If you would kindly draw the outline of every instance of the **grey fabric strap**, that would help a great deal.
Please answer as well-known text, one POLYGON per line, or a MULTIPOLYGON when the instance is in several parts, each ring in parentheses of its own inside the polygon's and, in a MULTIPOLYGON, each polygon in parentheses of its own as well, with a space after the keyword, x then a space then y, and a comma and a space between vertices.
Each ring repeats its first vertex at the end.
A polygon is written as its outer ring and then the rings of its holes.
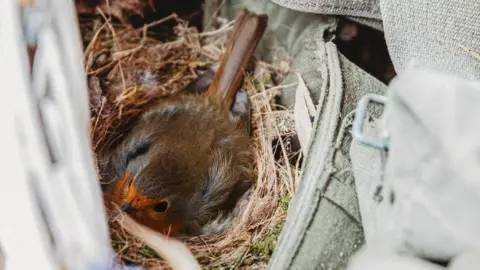
POLYGON ((303 12, 323 14, 340 15, 345 15, 377 19, 381 19, 380 7, 377 0, 271 0, 274 2, 284 7, 303 12))
POLYGON ((349 157, 349 148, 351 140, 351 123, 356 103, 363 94, 368 92, 383 93, 385 86, 372 77, 365 73, 335 51, 333 43, 326 43, 325 47, 327 52, 326 59, 331 57, 338 58, 338 62, 329 60, 328 72, 329 76, 325 84, 329 85, 325 92, 325 97, 319 114, 316 118, 307 157, 303 167, 302 179, 298 194, 291 206, 288 219, 274 255, 271 260, 270 269, 344 269, 349 258, 363 243, 363 234, 351 164, 349 157), (332 83, 341 79, 341 83, 332 83))
POLYGON ((322 47, 325 49, 321 58, 327 63, 327 69, 322 71, 324 79, 322 83, 327 86, 312 90, 325 89, 323 101, 319 103, 320 108, 314 124, 307 156, 304 165, 299 188, 289 212, 289 216, 274 255, 270 263, 270 269, 335 269, 343 266, 346 258, 358 247, 363 243, 363 238, 357 206, 355 191, 352 185, 352 178, 348 171, 348 161, 341 152, 341 139, 343 134, 339 135, 337 132, 340 125, 339 119, 344 111, 342 107, 342 99, 344 98, 343 85, 338 54, 333 44, 327 43, 322 47), (338 144, 337 148, 331 148, 333 144, 338 144), (338 154, 336 162, 332 159, 338 154), (328 234, 323 233, 328 230, 328 234))
MULTIPOLYGON (((386 158, 386 153, 382 150, 365 145, 353 138, 351 145, 350 153, 354 175, 356 188, 358 196, 363 228, 365 236, 365 240, 367 244, 374 239, 378 230, 378 218, 381 214, 378 210, 378 202, 386 198, 382 197, 383 193, 379 193, 383 187, 382 183, 386 158)), ((366 121, 363 133, 368 137, 379 138, 381 132, 380 121, 377 114, 372 121, 366 121)))

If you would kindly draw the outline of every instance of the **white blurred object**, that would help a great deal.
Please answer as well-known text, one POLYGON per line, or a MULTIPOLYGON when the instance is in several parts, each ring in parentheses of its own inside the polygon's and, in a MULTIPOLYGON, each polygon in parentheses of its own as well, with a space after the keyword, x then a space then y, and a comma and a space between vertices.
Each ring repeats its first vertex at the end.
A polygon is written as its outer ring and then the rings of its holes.
POLYGON ((351 258, 347 267, 347 270, 426 270, 472 270, 480 268, 480 250, 471 250, 455 257, 446 267, 409 255, 397 252, 387 245, 381 244, 378 242, 363 247, 351 258))
POLYGON ((439 261, 447 261, 470 250, 480 248, 480 211, 476 210, 480 202, 480 105, 480 82, 466 80, 462 78, 427 70, 412 65, 391 82, 382 123, 377 121, 376 128, 368 132, 369 127, 365 125, 368 134, 380 134, 383 126, 388 133, 388 140, 384 140, 389 152, 369 146, 359 146, 357 142, 352 148, 352 159, 356 175, 356 180, 360 201, 371 200, 360 204, 362 219, 365 228, 367 246, 378 242, 385 243, 395 251, 439 261), (359 157, 371 158, 363 163, 359 157), (366 167, 367 161, 372 167, 366 167), (386 160, 382 156, 387 154, 386 160))
POLYGON ((392 194, 394 202, 387 201, 381 228, 384 238, 391 239, 399 249, 424 257, 436 260, 447 260, 470 249, 480 248, 480 212, 477 208, 480 202, 480 82, 467 80, 457 77, 418 68, 412 67, 390 85, 390 94, 385 113, 386 127, 390 135, 388 157, 385 169, 385 194, 392 194))
POLYGON ((0 142, 1 152, 0 168, 2 172, 0 195, 0 244, 4 253, 6 269, 114 269, 113 259, 100 189, 97 182, 93 159, 90 150, 88 100, 81 53, 81 43, 73 1, 57 0, 35 0, 35 7, 20 9, 15 0, 0 0, 0 81, 2 129, 0 142), (32 74, 30 72, 25 41, 37 47, 32 74))
MULTIPOLYGON (((346 270, 446 270, 446 268, 434 264, 412 256, 397 253, 388 246, 380 245, 369 245, 363 247, 353 255, 346 270)), ((467 270, 466 268, 461 270, 467 270)))
POLYGON ((449 263, 448 268, 450 270, 468 270, 475 269, 474 267, 480 268, 480 249, 475 249, 477 250, 472 250, 464 253, 456 257, 449 263))

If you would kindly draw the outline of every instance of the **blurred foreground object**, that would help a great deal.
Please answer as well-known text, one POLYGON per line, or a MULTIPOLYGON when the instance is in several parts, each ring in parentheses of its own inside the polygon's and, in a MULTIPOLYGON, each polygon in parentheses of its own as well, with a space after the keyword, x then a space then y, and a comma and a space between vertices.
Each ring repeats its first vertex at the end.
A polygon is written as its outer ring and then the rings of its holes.
POLYGON ((413 256, 408 254, 397 253, 387 246, 381 244, 365 246, 354 255, 347 270, 417 270, 468 270, 477 269, 478 265, 480 265, 480 253, 478 249, 463 253, 455 258, 446 266, 442 266, 413 256))
POLYGON ((173 269, 187 269, 192 270, 201 269, 200 265, 187 247, 183 243, 178 240, 170 239, 166 236, 136 222, 127 215, 123 215, 120 222, 123 228, 133 235, 144 241, 173 267, 173 269))
POLYGON ((4 173, 0 193, 0 211, 2 218, 0 225, 0 241, 4 255, 6 269, 112 269, 114 256, 110 246, 106 220, 88 138, 89 118, 85 77, 83 70, 81 48, 75 11, 71 1, 57 0, 36 1, 32 7, 20 8, 16 1, 2 0, 0 10, 0 43, 1 64, 0 79, 2 83, 1 94, 3 125, 1 144, 2 152, 1 168, 4 173), (30 52, 36 51, 31 68, 26 43, 30 52))
MULTIPOLYGON (((396 252, 445 263, 464 253, 480 248, 480 212, 475 210, 480 203, 480 163, 478 157, 480 150, 480 142, 478 138, 480 123, 480 107, 480 82, 467 80, 462 78, 418 67, 413 64, 392 81, 385 99, 385 111, 382 118, 368 122, 364 118, 365 102, 359 103, 353 131, 357 140, 353 142, 351 150, 362 219, 368 249, 381 243, 396 252)), ((380 269, 393 269, 384 265, 380 269)), ((353 267, 350 269, 365 269, 353 267)), ((371 98, 367 96, 363 100, 371 98)))

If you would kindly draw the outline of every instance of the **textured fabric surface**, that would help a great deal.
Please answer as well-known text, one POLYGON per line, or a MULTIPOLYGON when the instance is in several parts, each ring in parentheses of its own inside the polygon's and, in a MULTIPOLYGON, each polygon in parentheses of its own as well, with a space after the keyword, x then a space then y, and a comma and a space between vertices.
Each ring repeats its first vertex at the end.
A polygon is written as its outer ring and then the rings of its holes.
POLYGON ((342 107, 342 101, 345 97, 339 56, 333 44, 328 43, 322 46, 324 50, 318 57, 327 63, 327 70, 316 69, 320 72, 324 72, 322 82, 323 86, 311 91, 321 91, 319 102, 319 113, 316 117, 307 156, 304 162, 300 185, 297 193, 290 207, 289 215, 274 255, 271 260, 270 269, 340 269, 344 268, 346 260, 363 242, 363 237, 354 185, 352 176, 349 172, 349 163, 348 158, 345 154, 347 139, 341 127, 340 117, 348 115, 348 107, 342 107))
POLYGON ((377 30, 382 31, 384 30, 383 27, 382 21, 378 19, 374 19, 357 16, 348 16, 347 18, 355 22, 371 27, 377 30))
POLYGON ((377 0, 271 0, 274 2, 282 6, 299 11, 311 13, 338 15, 345 15, 377 19, 381 19, 380 8, 377 0))
POLYGON ((323 14, 344 15, 355 21, 375 28, 384 30, 389 50, 397 73, 402 71, 409 62, 414 59, 423 67, 427 67, 472 79, 480 79, 480 61, 473 55, 480 52, 480 2, 467 0, 452 1, 448 0, 432 1, 424 0, 420 1, 414 0, 398 1, 394 0, 364 0, 360 1, 344 0, 271 0, 274 2, 285 7, 304 12, 323 14))
MULTIPOLYGON (((366 74, 337 52, 338 66, 330 65, 328 70, 329 78, 325 99, 320 113, 316 118, 308 155, 303 168, 301 188, 287 222, 289 225, 282 236, 286 238, 280 241, 276 253, 272 260, 271 270, 283 265, 282 258, 292 258, 291 269, 344 269, 349 258, 358 248, 362 246, 364 237, 359 212, 354 180, 348 151, 352 137, 350 132, 353 113, 356 103, 362 95, 368 92, 383 93, 385 86, 372 77, 366 74), (309 199, 305 194, 312 194, 316 200, 309 199), (306 207, 311 207, 311 212, 301 209, 306 207), (295 227, 299 235, 291 234, 295 227), (292 246, 287 244, 297 243, 297 249, 292 246), (336 80, 341 80, 341 84, 332 83, 336 80), (340 86, 341 90, 333 87, 340 86)), ((335 49, 332 43, 325 44, 327 51, 335 49)))
POLYGON ((383 24, 388 48, 397 73, 401 72, 411 60, 415 59, 418 65, 443 72, 458 75, 470 79, 480 79, 480 60, 475 58, 472 54, 464 50, 461 45, 480 54, 480 1, 464 0, 439 0, 435 1, 423 0, 380 0, 383 24))
MULTIPOLYGON (((375 241, 376 235, 378 231, 378 219, 381 214, 380 209, 378 209, 378 200, 385 199, 380 196, 376 196, 376 194, 383 183, 383 174, 387 155, 384 150, 371 147, 363 144, 354 139, 351 144, 350 153, 359 203, 360 210, 365 237, 365 241, 367 245, 372 241, 375 241)), ((371 121, 365 121, 365 125, 363 133, 367 136, 373 138, 379 138, 381 131, 381 122, 378 118, 379 114, 373 111, 368 111, 371 121)))

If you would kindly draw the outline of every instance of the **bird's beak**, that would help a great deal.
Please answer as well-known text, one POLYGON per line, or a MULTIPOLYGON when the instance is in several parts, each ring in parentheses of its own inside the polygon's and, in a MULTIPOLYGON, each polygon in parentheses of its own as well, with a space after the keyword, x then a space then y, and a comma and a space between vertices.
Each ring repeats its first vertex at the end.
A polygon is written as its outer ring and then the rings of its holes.
POLYGON ((115 218, 122 214, 122 213, 133 214, 137 211, 136 210, 130 203, 124 203, 119 209, 115 215, 115 218))

